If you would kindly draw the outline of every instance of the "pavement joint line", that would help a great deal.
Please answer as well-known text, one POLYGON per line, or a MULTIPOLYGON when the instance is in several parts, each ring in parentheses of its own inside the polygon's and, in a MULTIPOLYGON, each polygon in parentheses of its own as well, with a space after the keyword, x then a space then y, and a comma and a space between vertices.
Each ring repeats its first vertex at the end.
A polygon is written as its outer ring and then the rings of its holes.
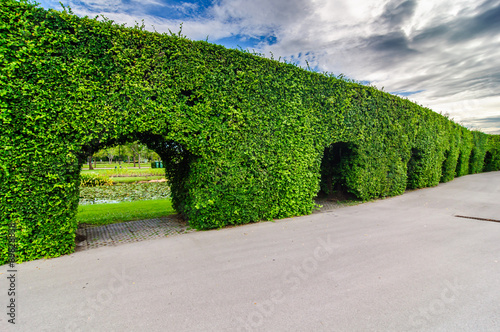
POLYGON ((454 216, 456 217, 468 219, 471 219, 483 221, 498 222, 500 222, 500 220, 484 218, 470 216, 456 215, 454 216))

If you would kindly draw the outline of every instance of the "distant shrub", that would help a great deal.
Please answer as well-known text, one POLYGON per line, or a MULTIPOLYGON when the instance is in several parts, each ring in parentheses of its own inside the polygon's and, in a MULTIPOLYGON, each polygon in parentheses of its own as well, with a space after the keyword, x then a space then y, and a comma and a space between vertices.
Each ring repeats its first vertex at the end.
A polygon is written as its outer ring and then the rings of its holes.
POLYGON ((113 185, 113 184, 112 180, 108 177, 103 175, 91 173, 87 173, 89 174, 81 174, 80 177, 80 186, 83 187, 91 187, 100 186, 113 185))

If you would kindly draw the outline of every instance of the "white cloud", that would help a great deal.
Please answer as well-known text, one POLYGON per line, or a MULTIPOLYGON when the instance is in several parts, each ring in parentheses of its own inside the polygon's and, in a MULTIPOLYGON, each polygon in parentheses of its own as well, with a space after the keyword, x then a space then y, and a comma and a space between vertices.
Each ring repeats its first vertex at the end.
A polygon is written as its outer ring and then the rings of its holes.
MULTIPOLYGON (((373 6, 356 17, 346 8, 344 20, 335 16, 335 20, 328 20, 327 5, 321 18, 308 25, 308 31, 295 35, 283 36, 278 44, 269 46, 265 49, 281 56, 314 50, 315 57, 314 62, 320 69, 344 74, 359 80, 367 80, 386 91, 425 91, 413 95, 409 98, 438 112, 448 113, 458 121, 463 121, 467 125, 475 125, 466 121, 471 118, 500 116, 500 99, 494 96, 500 85, 500 45, 499 41, 500 29, 496 36, 485 32, 486 28, 475 18, 485 12, 487 8, 479 8, 469 1, 441 3, 419 1, 413 12, 409 11, 407 20, 403 20, 398 25, 398 17, 390 17, 391 12, 384 16, 392 18, 392 23, 382 21, 380 8, 391 8, 390 2, 380 2, 383 6, 373 6), (462 30, 462 24, 470 28, 469 32, 462 30), (426 38, 417 38, 427 32, 426 38), (367 12, 374 16, 367 17, 367 12), (299 39, 299 43, 292 42, 299 39), (437 30, 434 34, 432 28, 437 30)), ((490 132, 499 132, 500 122, 483 129, 490 132)), ((405 3, 392 1, 392 8, 405 3)))

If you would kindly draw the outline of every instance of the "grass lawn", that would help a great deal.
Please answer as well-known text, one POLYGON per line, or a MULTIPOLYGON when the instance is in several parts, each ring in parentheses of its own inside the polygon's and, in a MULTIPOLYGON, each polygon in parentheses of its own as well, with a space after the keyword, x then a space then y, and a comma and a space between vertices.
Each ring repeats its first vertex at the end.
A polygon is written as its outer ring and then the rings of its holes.
POLYGON ((164 178, 164 176, 144 176, 142 177, 138 176, 136 177, 113 177, 111 178, 114 184, 115 183, 132 183, 140 181, 145 181, 156 180, 164 178))
POLYGON ((111 204, 102 204, 82 205, 78 207, 77 220, 79 224, 82 223, 96 225, 103 225, 127 221, 149 219, 175 214, 177 212, 172 208, 171 199, 158 199, 156 200, 149 200, 126 202, 111 204))
POLYGON ((92 170, 84 169, 81 170, 81 174, 87 174, 91 173, 103 175, 110 177, 123 177, 144 176, 165 176, 165 169, 161 168, 155 169, 148 168, 136 169, 132 169, 124 168, 122 169, 96 169, 92 170))

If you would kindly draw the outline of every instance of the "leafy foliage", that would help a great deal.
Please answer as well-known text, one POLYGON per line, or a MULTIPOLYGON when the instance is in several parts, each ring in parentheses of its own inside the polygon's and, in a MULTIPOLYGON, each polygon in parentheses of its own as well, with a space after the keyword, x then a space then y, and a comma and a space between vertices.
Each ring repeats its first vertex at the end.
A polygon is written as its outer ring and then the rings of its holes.
POLYGON ((23 261, 73 252, 81 168, 87 157, 104 148, 138 141, 159 154, 170 183, 174 208, 185 216, 194 228, 204 229, 311 213, 319 188, 328 188, 328 179, 337 181, 340 188, 362 199, 401 194, 405 189, 436 185, 440 181, 478 171, 500 169, 500 144, 498 137, 472 132, 421 106, 375 89, 329 75, 316 73, 247 53, 204 42, 189 41, 181 36, 147 32, 141 27, 127 28, 113 23, 40 8, 25 1, 3 0, 0 9, 0 213, 0 264, 7 262, 7 234, 11 223, 16 226, 17 260, 23 261), (345 143, 349 153, 336 156, 336 143, 345 143), (321 162, 325 151, 331 151, 333 163, 321 162))
POLYGON ((89 173, 85 174, 81 174, 80 177, 80 187, 87 187, 104 186, 108 186, 113 185, 113 181, 110 178, 100 174, 92 173, 89 173))

